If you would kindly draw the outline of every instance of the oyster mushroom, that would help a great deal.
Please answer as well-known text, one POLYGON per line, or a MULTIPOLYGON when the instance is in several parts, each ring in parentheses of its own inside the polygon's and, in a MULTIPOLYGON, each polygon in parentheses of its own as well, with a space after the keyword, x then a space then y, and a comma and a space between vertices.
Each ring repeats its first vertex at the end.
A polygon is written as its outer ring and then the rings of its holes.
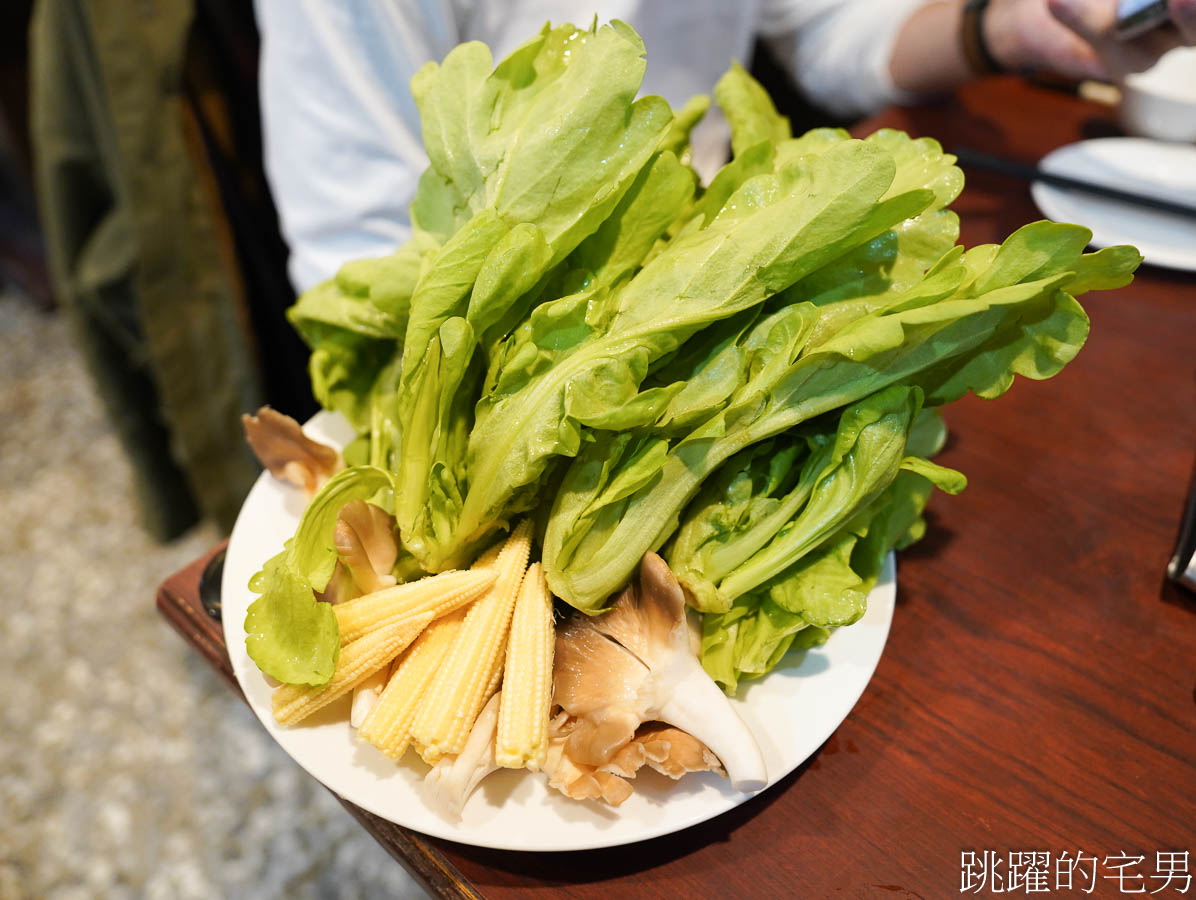
POLYGON ((660 722, 651 722, 639 727, 633 740, 615 755, 611 762, 603 766, 602 770, 628 778, 633 777, 643 765, 647 765, 654 770, 675 780, 691 772, 713 771, 725 775, 718 758, 703 744, 691 735, 679 729, 660 722))
POLYGON ((333 475, 342 468, 343 463, 337 450, 306 437, 296 419, 263 405, 255 416, 241 415, 247 440, 256 457, 271 474, 304 490, 310 497, 333 475))
POLYGON ((600 767, 580 763, 568 755, 567 738, 577 726, 578 720, 562 712, 552 724, 545 770, 549 777, 549 786, 574 799, 601 799, 613 806, 618 806, 634 792, 630 781, 645 764, 675 780, 690 772, 713 771, 725 775, 717 757, 696 738, 674 727, 655 722, 642 725, 631 741, 614 754, 611 760, 600 767))
POLYGON ((347 503, 340 509, 335 528, 334 543, 340 560, 348 570, 362 593, 371 593, 396 584, 396 579, 392 573, 398 556, 398 543, 395 537, 395 519, 382 509, 362 500, 355 500, 347 503))
MULTIPOLYGON (((748 792, 762 789, 768 782, 760 747, 724 694, 702 668, 690 644, 682 590, 664 560, 650 552, 641 561, 638 577, 620 594, 609 611, 594 618, 575 612, 557 632, 554 669, 554 703, 575 720, 552 762, 588 768, 616 777, 607 767, 626 769, 632 760, 619 756, 644 722, 665 722, 692 736, 714 754, 737 789, 748 792)), ((658 756, 664 749, 658 746, 653 749, 658 756)))
POLYGON ((495 745, 499 714, 501 691, 490 698, 478 716, 460 754, 442 756, 426 775, 423 784, 425 797, 432 808, 448 821, 459 821, 466 802, 481 781, 499 767, 495 761, 495 745))
POLYGON ((618 774, 579 762, 570 756, 568 749, 568 739, 577 726, 578 720, 562 712, 550 725, 550 739, 543 770, 547 774, 549 786, 575 800, 600 799, 613 806, 618 806, 630 796, 633 790, 630 784, 618 774))

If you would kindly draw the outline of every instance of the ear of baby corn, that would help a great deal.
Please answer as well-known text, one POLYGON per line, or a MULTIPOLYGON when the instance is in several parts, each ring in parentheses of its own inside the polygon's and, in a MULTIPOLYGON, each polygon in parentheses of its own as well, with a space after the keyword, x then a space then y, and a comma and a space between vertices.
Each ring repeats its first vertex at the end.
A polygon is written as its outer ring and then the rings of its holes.
POLYGON ((420 615, 403 619, 382 627, 341 648, 332 678, 327 684, 316 687, 293 685, 283 685, 274 691, 272 702, 275 719, 281 724, 294 724, 342 696, 388 664, 412 642, 432 620, 432 614, 426 612, 420 615))
POLYGON ((497 578, 491 590, 471 606, 444 663, 434 676, 417 714, 412 730, 413 740, 422 757, 431 764, 444 755, 460 752, 482 707, 495 691, 502 676, 506 644, 513 608, 526 569, 531 547, 531 524, 526 520, 516 527, 504 544, 495 564, 497 578))
POLYGON ((493 569, 496 567, 498 558, 505 545, 506 542, 500 541, 494 544, 480 555, 470 567, 471 570, 486 569, 493 569))
POLYGON ((553 652, 555 640, 552 598, 540 564, 534 562, 527 571, 514 608, 505 664, 495 755, 495 762, 501 767, 539 770, 547 752, 549 716, 551 703, 553 652))
POLYGON ((360 737, 375 746, 391 759, 400 760, 411 742, 411 728, 422 700, 435 673, 446 657, 467 613, 466 607, 433 621, 403 655, 372 712, 364 719, 358 732, 360 737))
MULTIPOLYGON (((376 701, 365 697, 360 705, 360 716, 350 724, 359 729, 360 737, 378 748, 391 759, 400 760, 410 744, 410 730, 422 699, 434 673, 445 657, 464 619, 468 606, 464 606, 431 623, 419 637, 394 664, 389 679, 383 683, 389 690, 380 689, 376 701)), ((503 545, 500 540, 471 565, 471 570, 493 569, 503 545)), ((351 716, 359 716, 358 693, 366 685, 361 685, 355 692, 351 716)))
POLYGON ((390 665, 381 669, 353 689, 353 696, 350 708, 350 724, 353 729, 360 729, 366 718, 377 704, 386 685, 397 670, 399 664, 414 644, 422 638, 427 629, 427 627, 412 644, 392 661, 390 665))
POLYGON ((428 612, 435 619, 471 602, 487 591, 496 582, 497 574, 492 568, 466 571, 450 571, 416 581, 387 588, 337 605, 333 608, 337 618, 342 647, 375 629, 405 618, 414 618, 428 612))

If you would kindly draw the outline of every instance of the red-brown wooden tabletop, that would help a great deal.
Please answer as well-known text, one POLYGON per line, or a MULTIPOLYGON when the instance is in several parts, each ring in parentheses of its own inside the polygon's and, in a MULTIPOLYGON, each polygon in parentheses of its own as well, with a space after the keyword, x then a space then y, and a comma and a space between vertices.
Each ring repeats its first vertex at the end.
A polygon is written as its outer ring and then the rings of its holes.
MULTIPOLYGON (((1196 454, 1196 276, 1143 266, 1133 286, 1081 299, 1093 322, 1087 346, 1062 374, 1044 384, 1021 380, 995 404, 968 398, 946 410, 953 437, 938 461, 966 472, 971 484, 960 497, 932 499, 928 535, 898 559, 898 608, 877 674, 854 710, 819 752, 771 790, 727 814, 677 834, 622 848, 555 854, 493 851, 425 838, 349 807, 384 845, 438 895, 594 897, 768 896, 941 897, 960 894, 964 852, 993 867, 1008 888, 1010 853, 1049 853, 1048 895, 1082 897, 1095 869, 1095 897, 1140 889, 1175 897, 1196 831, 1196 600, 1163 580, 1196 454), (1062 852, 1085 857, 1068 890, 1056 867, 1062 852)), ((856 128, 858 135, 887 126, 1031 163, 1066 142, 1114 133, 1111 111, 1053 90, 1000 79, 968 88, 943 105, 888 111, 856 128)), ((956 204, 966 245, 1000 240, 1023 223, 1040 218, 1024 182, 968 170, 968 186, 956 204)), ((233 684, 219 628, 197 605, 200 561, 164 584, 157 601, 164 614, 233 684)))

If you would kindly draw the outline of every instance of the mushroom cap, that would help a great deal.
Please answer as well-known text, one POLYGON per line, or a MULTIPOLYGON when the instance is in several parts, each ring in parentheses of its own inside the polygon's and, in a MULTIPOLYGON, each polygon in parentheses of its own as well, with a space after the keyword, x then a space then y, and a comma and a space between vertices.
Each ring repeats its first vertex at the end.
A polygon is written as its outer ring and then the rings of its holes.
POLYGON ((333 448, 307 437, 297 420, 263 405, 254 416, 243 414, 242 421, 247 440, 256 457, 273 476, 291 483, 312 495, 322 484, 342 467, 341 455, 333 448))
POLYGON ((348 569, 362 593, 371 593, 396 584, 393 572, 399 548, 395 535, 395 519, 381 508, 360 500, 354 500, 345 504, 339 511, 335 528, 334 543, 340 560, 348 569))
POLYGON ((689 771, 730 772, 733 782, 753 791, 765 783, 762 757, 749 730, 700 665, 693 649, 682 589, 664 560, 652 552, 643 557, 636 579, 617 596, 608 611, 594 618, 575 611, 558 630, 555 649, 553 703, 562 711, 552 725, 546 769, 550 776, 550 785, 575 798, 625 798, 623 784, 646 765, 676 780, 689 771))

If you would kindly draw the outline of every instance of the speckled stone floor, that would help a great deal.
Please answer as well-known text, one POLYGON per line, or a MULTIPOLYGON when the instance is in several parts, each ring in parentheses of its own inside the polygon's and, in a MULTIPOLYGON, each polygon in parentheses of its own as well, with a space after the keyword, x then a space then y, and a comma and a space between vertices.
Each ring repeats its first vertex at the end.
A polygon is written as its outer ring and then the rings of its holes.
POLYGON ((0 898, 286 898, 423 897, 423 893, 330 796, 276 747, 248 711, 161 620, 153 603, 156 584, 216 541, 215 530, 202 526, 169 546, 156 545, 138 526, 128 465, 105 419, 62 315, 38 312, 26 300, 0 294, 0 663, 0 898))

